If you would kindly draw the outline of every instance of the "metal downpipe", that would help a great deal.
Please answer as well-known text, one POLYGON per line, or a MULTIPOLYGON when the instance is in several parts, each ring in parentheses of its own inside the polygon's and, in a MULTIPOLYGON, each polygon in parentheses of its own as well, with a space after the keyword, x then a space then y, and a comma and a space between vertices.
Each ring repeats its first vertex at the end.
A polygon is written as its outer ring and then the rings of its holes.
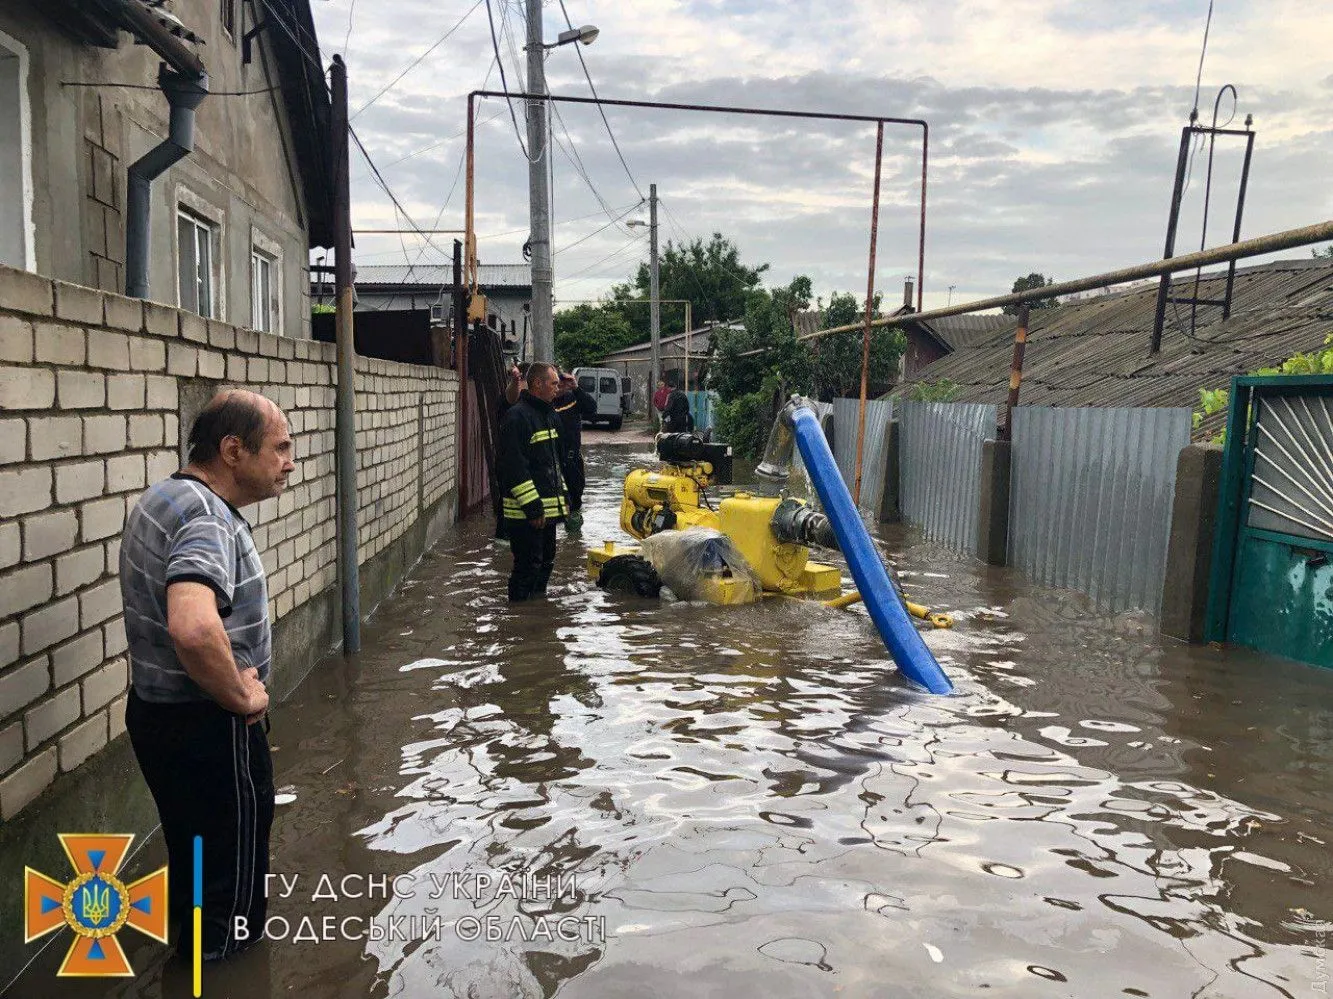
POLYGON ((208 93, 208 74, 189 75, 169 70, 164 66, 160 69, 158 82, 170 106, 169 136, 130 166, 127 172, 126 227, 126 296, 144 299, 149 295, 149 265, 151 194, 153 181, 194 149, 195 110, 208 93))

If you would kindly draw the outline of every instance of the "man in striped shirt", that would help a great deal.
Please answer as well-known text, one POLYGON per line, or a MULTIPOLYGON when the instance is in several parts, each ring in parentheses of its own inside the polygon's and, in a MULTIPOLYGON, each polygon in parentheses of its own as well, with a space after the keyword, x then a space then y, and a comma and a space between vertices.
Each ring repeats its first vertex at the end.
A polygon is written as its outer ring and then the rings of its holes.
POLYGON ((265 887, 274 796, 266 717, 271 659, 271 635, 264 569, 240 507, 279 495, 293 469, 294 448, 286 417, 274 403, 250 391, 227 390, 214 397, 196 419, 189 436, 189 465, 146 490, 127 519, 120 554, 120 579, 132 672, 125 721, 136 757, 158 808, 169 857, 170 918, 180 926, 176 949, 188 958, 193 948, 193 838, 203 837, 202 954, 207 961, 228 957, 247 944, 234 933, 237 917, 244 917, 255 940, 261 935, 266 911, 265 887))

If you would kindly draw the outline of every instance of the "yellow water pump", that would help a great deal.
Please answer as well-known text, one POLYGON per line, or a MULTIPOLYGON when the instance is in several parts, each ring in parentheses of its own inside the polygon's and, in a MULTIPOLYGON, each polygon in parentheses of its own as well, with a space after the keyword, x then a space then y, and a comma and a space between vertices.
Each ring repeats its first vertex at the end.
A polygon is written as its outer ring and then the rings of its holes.
MULTIPOLYGON (((706 442, 688 433, 658 435, 657 448, 662 464, 657 469, 635 468, 626 475, 619 524, 626 533, 641 540, 663 532, 705 528, 717 531, 729 539, 757 577, 764 594, 823 599, 840 608, 855 602, 857 594, 842 595, 839 568, 810 560, 810 545, 837 549, 837 540, 827 518, 802 500, 786 496, 762 496, 743 491, 710 500, 708 489, 731 482, 732 458, 730 445, 706 442)), ((740 603, 754 598, 748 581, 724 576, 713 581, 706 592, 718 603, 740 603)), ((606 542, 588 553, 588 572, 597 580, 610 560, 641 554, 639 547, 606 542)), ((931 615, 926 608, 908 604, 911 613, 946 627, 944 615, 931 615)))

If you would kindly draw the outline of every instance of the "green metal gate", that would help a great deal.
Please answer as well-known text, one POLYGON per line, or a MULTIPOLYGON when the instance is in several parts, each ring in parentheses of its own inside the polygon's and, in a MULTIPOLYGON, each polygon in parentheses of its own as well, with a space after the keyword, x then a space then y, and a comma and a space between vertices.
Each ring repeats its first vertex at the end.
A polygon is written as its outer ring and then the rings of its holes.
POLYGON ((1247 376, 1233 379, 1210 583, 1206 638, 1236 644, 1333 669, 1333 376, 1247 376))

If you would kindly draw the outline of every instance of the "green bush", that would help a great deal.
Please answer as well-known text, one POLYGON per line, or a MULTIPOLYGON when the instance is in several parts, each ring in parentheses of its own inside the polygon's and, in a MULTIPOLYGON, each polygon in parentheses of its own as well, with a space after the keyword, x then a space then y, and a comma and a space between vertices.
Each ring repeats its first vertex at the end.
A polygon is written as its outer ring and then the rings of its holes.
POLYGON ((906 393, 906 400, 917 402, 950 402, 955 400, 962 391, 961 387, 947 378, 942 378, 937 380, 912 383, 906 393))
POLYGON ((777 388, 776 379, 766 377, 763 387, 758 391, 738 396, 730 401, 721 401, 716 404, 714 438, 731 444, 735 455, 757 461, 762 456, 775 415, 773 405, 777 388))

